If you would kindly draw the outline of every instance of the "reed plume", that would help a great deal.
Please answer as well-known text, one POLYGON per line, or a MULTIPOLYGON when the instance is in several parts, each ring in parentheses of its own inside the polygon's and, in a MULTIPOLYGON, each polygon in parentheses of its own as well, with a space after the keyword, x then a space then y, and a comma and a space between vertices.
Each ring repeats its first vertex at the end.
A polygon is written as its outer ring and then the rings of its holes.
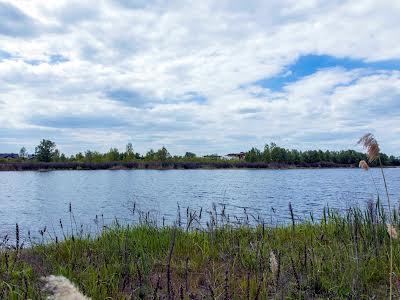
POLYGON ((42 279, 46 282, 45 289, 53 295, 47 297, 47 300, 91 300, 89 298, 80 293, 80 292, 66 277, 60 276, 51 275, 42 279))
POLYGON ((379 144, 378 143, 374 136, 370 133, 363 135, 359 140, 357 144, 361 144, 367 151, 369 162, 373 162, 379 158, 380 150, 379 144))
POLYGON ((396 229, 393 225, 389 224, 387 224, 387 231, 389 235, 392 239, 396 239, 398 238, 398 234, 396 229))
POLYGON ((359 168, 363 169, 363 170, 367 171, 369 170, 369 166, 367 162, 365 160, 361 160, 359 163, 359 168))
POLYGON ((274 275, 276 275, 278 272, 278 262, 276 257, 273 251, 271 249, 270 254, 270 258, 269 256, 271 270, 274 275))
POLYGON ((393 226, 391 204, 389 193, 388 189, 385 175, 383 169, 383 165, 380 156, 380 149, 379 144, 372 133, 367 133, 359 139, 358 144, 360 144, 366 149, 368 157, 369 162, 373 162, 378 160, 379 165, 383 179, 384 184, 387 198, 388 205, 389 217, 388 231, 390 239, 390 260, 389 289, 389 299, 392 299, 392 289, 393 259, 393 244, 392 240, 394 239, 395 233, 397 239, 397 232, 393 226))

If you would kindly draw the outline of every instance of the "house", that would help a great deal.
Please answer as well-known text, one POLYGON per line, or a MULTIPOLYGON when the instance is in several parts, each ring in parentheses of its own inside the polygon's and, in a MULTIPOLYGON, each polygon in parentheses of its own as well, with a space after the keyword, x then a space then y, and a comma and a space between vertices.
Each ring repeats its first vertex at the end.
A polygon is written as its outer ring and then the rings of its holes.
POLYGON ((230 153, 225 156, 229 159, 235 159, 244 160, 246 155, 246 153, 245 152, 242 152, 238 153, 230 153))
POLYGON ((0 153, 0 159, 18 159, 19 157, 19 155, 14 153, 0 153))

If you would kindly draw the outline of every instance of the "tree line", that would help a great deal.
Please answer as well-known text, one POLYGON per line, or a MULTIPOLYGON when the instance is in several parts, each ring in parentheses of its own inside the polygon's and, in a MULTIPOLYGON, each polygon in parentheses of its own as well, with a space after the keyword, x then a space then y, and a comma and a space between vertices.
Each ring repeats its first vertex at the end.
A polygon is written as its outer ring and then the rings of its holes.
MULTIPOLYGON (((367 154, 353 150, 330 151, 314 150, 301 151, 293 149, 288 149, 277 146, 274 142, 270 144, 266 144, 262 151, 254 147, 246 153, 245 160, 249 162, 258 162, 273 163, 292 164, 297 165, 305 163, 308 164, 320 163, 322 162, 338 164, 357 164, 362 160, 367 160, 367 154)), ((384 165, 400 166, 400 157, 396 157, 392 155, 388 156, 387 154, 381 153, 381 160, 384 165)), ((372 162, 371 166, 375 165, 372 162)))
MULTIPOLYGON (((130 162, 142 160, 147 161, 188 161, 193 162, 197 161, 202 162, 211 160, 216 161, 226 161, 225 158, 215 155, 210 155, 199 158, 194 152, 187 152, 182 156, 172 156, 165 147, 155 150, 151 149, 145 155, 135 152, 131 143, 126 144, 125 151, 120 151, 116 148, 111 148, 107 153, 101 153, 97 151, 88 150, 84 152, 80 152, 68 157, 57 149, 56 144, 52 141, 43 139, 35 149, 35 155, 28 155, 25 146, 21 149, 19 154, 20 160, 25 160, 29 158, 33 161, 42 162, 77 162, 94 163, 117 162, 130 162)), ((278 164, 295 165, 325 163, 348 165, 353 165, 362 160, 367 160, 366 154, 353 150, 330 151, 314 150, 301 151, 293 149, 288 149, 277 146, 275 143, 265 144, 263 151, 254 147, 245 153, 244 162, 255 163, 278 164)), ((400 157, 396 157, 392 155, 380 154, 383 165, 400 166, 400 157)), ((233 158, 232 162, 236 161, 233 158)))

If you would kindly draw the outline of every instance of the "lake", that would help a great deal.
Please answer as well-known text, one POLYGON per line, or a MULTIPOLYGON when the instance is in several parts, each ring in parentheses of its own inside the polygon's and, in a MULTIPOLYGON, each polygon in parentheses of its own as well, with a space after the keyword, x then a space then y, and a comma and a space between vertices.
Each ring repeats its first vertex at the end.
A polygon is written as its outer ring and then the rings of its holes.
MULTIPOLYGON (((0 172, 0 235, 10 234, 14 236, 15 224, 19 224, 21 232, 26 233, 29 229, 35 237, 39 230, 46 226, 48 232, 59 232, 59 219, 63 220, 66 227, 70 224, 69 204, 71 203, 76 222, 91 230, 96 226, 94 220, 96 216, 101 216, 105 223, 110 223, 116 218, 121 222, 132 222, 132 211, 135 202, 136 217, 138 211, 149 212, 161 224, 163 216, 168 223, 176 219, 179 202, 182 215, 186 216, 186 208, 210 210, 214 202, 220 208, 225 204, 227 213, 238 216, 243 215, 244 207, 254 216, 261 215, 267 223, 276 224, 286 222, 289 215, 288 205, 291 201, 296 217, 300 220, 308 217, 311 211, 316 217, 320 216, 324 205, 342 210, 351 205, 365 206, 368 200, 376 200, 376 190, 372 180, 373 177, 382 199, 386 202, 380 170, 374 168, 368 172, 358 169, 315 169, 265 170, 136 170, 62 171, 40 172, 31 171, 21 172, 0 172)), ((397 206, 400 198, 400 169, 391 168, 385 170, 393 203, 397 206)))

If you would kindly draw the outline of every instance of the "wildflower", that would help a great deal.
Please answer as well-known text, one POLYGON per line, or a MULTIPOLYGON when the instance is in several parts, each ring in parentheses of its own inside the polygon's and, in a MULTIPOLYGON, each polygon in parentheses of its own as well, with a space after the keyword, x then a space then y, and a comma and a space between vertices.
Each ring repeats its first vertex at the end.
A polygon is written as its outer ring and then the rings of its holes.
POLYGON ((365 170, 366 171, 370 170, 369 169, 369 166, 365 160, 361 160, 359 163, 359 168, 361 168, 365 170))
POLYGON ((357 144, 361 144, 367 151, 369 162, 372 162, 379 158, 380 148, 378 143, 374 136, 370 133, 369 133, 360 138, 360 139, 357 144))
POLYGON ((270 254, 270 258, 269 256, 271 270, 274 275, 276 275, 278 271, 278 262, 276 257, 273 251, 271 249, 270 254))
POLYGON ((398 238, 398 234, 396 229, 393 225, 389 224, 387 224, 387 230, 389 235, 392 239, 396 239, 398 238))
POLYGON ((45 289, 53 294, 50 296, 48 296, 47 300, 89 300, 91 299, 80 293, 78 289, 66 278, 62 276, 56 276, 52 275, 42 279, 46 282, 45 289))

